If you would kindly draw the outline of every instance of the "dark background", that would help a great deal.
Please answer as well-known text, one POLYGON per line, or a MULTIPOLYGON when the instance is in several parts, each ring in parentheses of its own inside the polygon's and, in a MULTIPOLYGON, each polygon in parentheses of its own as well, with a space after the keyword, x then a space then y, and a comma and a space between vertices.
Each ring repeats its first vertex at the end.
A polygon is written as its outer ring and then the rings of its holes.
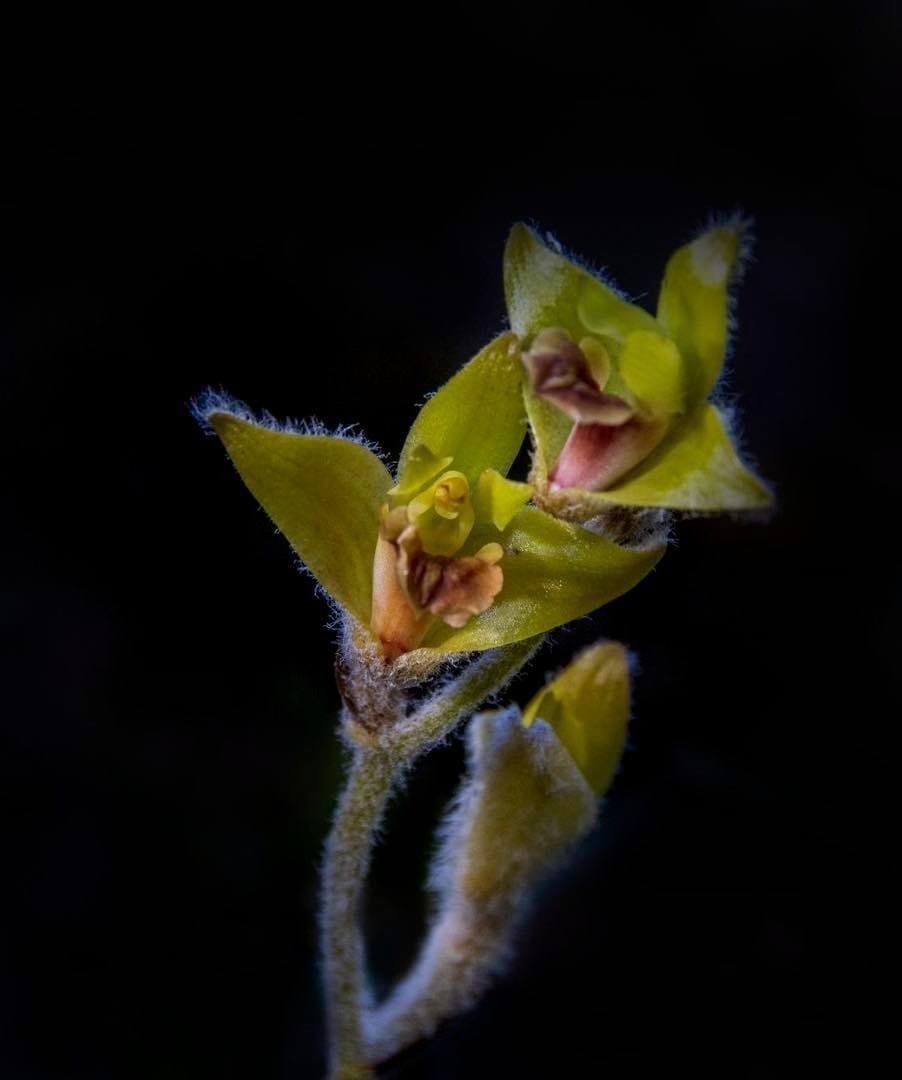
MULTIPOLYGON (((891 655, 895 544, 880 534, 897 440, 889 378, 896 363, 898 167, 900 18, 895 4, 836 10, 780 3, 685 7, 663 19, 639 8, 511 16, 498 30, 463 12, 331 26, 88 26, 98 58, 60 37, 12 82, 0 222, 4 557, 0 565, 7 913, 2 926, 2 1076, 11 1080, 259 1080, 318 1076, 323 1065, 315 938, 317 867, 341 773, 327 611, 224 457, 190 419, 188 402, 210 383, 275 414, 351 423, 395 454, 419 402, 502 326, 501 248, 513 220, 535 220, 651 305, 667 255, 715 210, 743 209, 757 219, 757 256, 739 293, 739 334, 727 389, 739 403, 747 449, 778 491, 779 513, 767 524, 689 521, 660 568, 631 594, 558 635, 512 693, 525 702, 547 670, 601 634, 625 641, 640 657, 631 747, 599 828, 539 898, 510 971, 478 1008, 389 1066, 386 1077, 708 1075, 755 1079, 812 1074, 838 1053, 843 944, 852 898, 848 782, 867 769, 874 729, 861 697, 891 655)), ((425 760, 394 807, 373 874, 368 920, 374 969, 382 987, 411 960, 428 910, 420 892, 432 829, 463 767, 458 743, 425 760)))

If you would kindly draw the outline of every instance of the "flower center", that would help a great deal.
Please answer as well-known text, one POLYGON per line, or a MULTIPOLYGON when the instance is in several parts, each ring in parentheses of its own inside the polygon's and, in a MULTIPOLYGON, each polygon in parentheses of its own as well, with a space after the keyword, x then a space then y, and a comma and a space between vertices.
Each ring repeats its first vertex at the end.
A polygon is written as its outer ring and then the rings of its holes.
POLYGON ((461 554, 478 518, 480 526, 491 527, 500 535, 533 493, 528 485, 511 481, 490 468, 481 473, 474 491, 463 472, 445 469, 452 459, 436 456, 424 445, 411 454, 403 479, 388 492, 389 501, 383 508, 374 566, 372 628, 382 643, 384 654, 391 660, 418 645, 436 618, 457 629, 492 605, 503 584, 503 572, 499 564, 505 553, 498 542, 483 543, 473 554, 461 554))
POLYGON ((449 471, 444 473, 426 489, 410 501, 407 507, 407 518, 410 525, 415 526, 424 550, 431 555, 451 556, 457 552, 467 540, 475 521, 475 512, 470 496, 469 484, 463 473, 456 471, 449 471))
POLYGON ((447 473, 436 485, 434 495, 434 506, 436 513, 446 519, 452 520, 458 517, 465 505, 469 496, 469 486, 465 477, 459 473, 447 473))

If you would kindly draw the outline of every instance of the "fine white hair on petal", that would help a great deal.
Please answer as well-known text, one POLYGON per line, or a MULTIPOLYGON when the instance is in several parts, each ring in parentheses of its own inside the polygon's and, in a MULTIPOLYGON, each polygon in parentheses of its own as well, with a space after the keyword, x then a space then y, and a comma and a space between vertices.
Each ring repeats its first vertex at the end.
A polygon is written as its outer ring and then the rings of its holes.
POLYGON ((631 648, 619 642, 614 643, 619 644, 624 650, 626 657, 627 667, 631 680, 636 680, 641 672, 641 662, 638 654, 631 648))
POLYGON ((754 251, 756 244, 753 217, 738 209, 728 212, 716 212, 711 214, 703 228, 698 231, 695 238, 713 229, 723 228, 733 230, 737 233, 739 242, 736 259, 730 271, 728 281, 728 299, 727 316, 728 342, 731 341, 736 330, 735 309, 735 288, 743 279, 749 265, 755 261, 754 251))
POLYGON ((217 412, 227 413, 249 422, 257 422, 250 410, 244 404, 221 388, 207 387, 192 399, 189 406, 192 415, 204 430, 206 434, 215 434, 209 419, 211 415, 217 412))
MULTIPOLYGON (((593 264, 585 257, 565 247, 555 234, 545 229, 532 218, 526 222, 527 227, 552 254, 565 259, 598 281, 606 288, 624 302, 636 304, 638 298, 628 295, 610 276, 606 269, 593 264)), ((509 305, 509 320, 511 328, 519 334, 524 320, 523 310, 531 306, 530 300, 522 294, 521 288, 515 283, 509 305)), ((563 270, 555 260, 546 258, 545 273, 545 291, 549 294, 549 298, 554 296, 560 287, 563 270)), ((542 252, 537 257, 541 259, 542 252)))
POLYGON ((256 412, 248 406, 222 389, 208 387, 190 402, 191 413, 207 434, 215 434, 209 419, 215 413, 226 413, 246 422, 280 433, 330 437, 352 442, 364 447, 388 465, 387 456, 377 445, 363 436, 355 424, 341 425, 333 429, 314 417, 302 420, 288 418, 281 422, 268 411, 256 412))
MULTIPOLYGON (((759 480, 775 496, 772 483, 761 478, 762 474, 755 456, 749 448, 740 422, 741 416, 735 397, 725 404, 719 402, 718 406, 725 430, 733 445, 740 460, 759 480)), ((768 507, 761 510, 758 514, 758 520, 765 521, 773 517, 774 507, 768 507)), ((745 521, 753 520, 746 510, 741 519, 745 521)))
POLYGON ((563 245, 555 235, 549 231, 546 231, 545 236, 546 243, 557 253, 561 255, 564 255, 563 245))
POLYGON ((715 403, 720 405, 731 375, 731 366, 738 334, 737 301, 737 287, 742 281, 748 268, 755 260, 754 251, 756 244, 754 217, 737 208, 731 211, 716 211, 709 214, 705 220, 692 234, 690 244, 714 229, 723 228, 735 230, 740 238, 736 260, 730 270, 727 282, 726 337, 723 362, 715 390, 715 403))
POLYGON ((735 230, 739 239, 739 247, 736 262, 731 272, 730 283, 735 284, 740 281, 749 263, 754 261, 754 251, 756 240, 754 229, 755 225, 754 218, 739 208, 729 211, 716 211, 709 214, 705 221, 694 233, 690 242, 696 240, 711 230, 721 228, 735 230))
POLYGON ((530 226, 554 252, 563 257, 599 281, 619 298, 628 303, 636 303, 638 298, 632 296, 623 289, 614 281, 606 267, 602 267, 592 263, 590 259, 565 247, 556 235, 547 230, 543 230, 536 224, 530 222, 530 226))

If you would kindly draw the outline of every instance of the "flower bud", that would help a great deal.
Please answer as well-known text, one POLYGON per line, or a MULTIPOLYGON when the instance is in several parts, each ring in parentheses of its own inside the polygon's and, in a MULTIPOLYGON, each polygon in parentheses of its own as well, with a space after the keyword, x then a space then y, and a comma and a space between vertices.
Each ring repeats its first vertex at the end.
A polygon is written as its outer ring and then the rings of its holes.
POLYGON ((552 869, 570 845, 586 831, 595 819, 596 803, 595 794, 550 725, 538 719, 527 729, 515 708, 503 712, 479 715, 471 724, 470 739, 472 773, 466 797, 459 807, 452 891, 470 903, 489 904, 523 890, 531 881, 552 869))
POLYGON ((440 1022, 473 1006, 510 953, 516 923, 532 884, 553 870, 596 819, 598 797, 611 783, 625 740, 629 688, 626 655, 622 647, 608 642, 585 651, 533 700, 522 717, 517 707, 476 716, 469 728, 470 768, 460 794, 442 830, 442 840, 432 872, 432 885, 439 897, 435 917, 416 963, 384 1002, 366 1016, 368 1060, 382 1062, 416 1040, 433 1033, 440 1022))
POLYGON ((540 719, 550 725, 597 796, 603 795, 613 781, 626 741, 630 699, 628 656, 623 646, 615 642, 602 642, 582 652, 528 704, 523 715, 523 722, 528 728, 540 719))
POLYGON ((625 743, 629 708, 629 675, 626 651, 617 643, 602 643, 583 652, 532 700, 522 715, 515 709, 475 717, 470 728, 471 777, 446 834, 456 850, 446 852, 445 867, 453 867, 452 891, 472 903, 491 903, 493 898, 519 891, 549 870, 594 821, 598 797, 604 794, 613 780, 625 743))

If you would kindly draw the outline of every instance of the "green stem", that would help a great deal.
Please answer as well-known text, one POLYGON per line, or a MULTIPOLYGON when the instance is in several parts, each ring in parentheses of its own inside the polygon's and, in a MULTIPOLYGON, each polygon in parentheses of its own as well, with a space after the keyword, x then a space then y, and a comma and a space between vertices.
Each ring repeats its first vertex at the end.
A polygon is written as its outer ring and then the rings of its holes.
POLYGON ((327 846, 323 878, 323 909, 321 929, 330 1049, 330 1077, 334 1080, 352 1080, 373 1075, 365 1064, 361 1018, 367 992, 364 947, 360 924, 360 909, 374 840, 391 787, 393 768, 392 759, 384 753, 357 748, 347 783, 339 803, 327 846))
POLYGON ((499 894, 490 906, 474 904, 459 896, 446 906, 428 932, 412 969, 397 985, 386 999, 368 1013, 366 1020, 367 1051, 370 1062, 383 1063, 413 1043, 434 1033, 441 1022, 464 1011, 476 1002, 489 984, 508 951, 516 922, 519 893, 515 890, 511 895, 499 894))
POLYGON ((334 1080, 356 1080, 374 1075, 367 1065, 362 1016, 368 1000, 364 945, 360 925, 360 910, 374 841, 392 785, 393 776, 419 755, 444 740, 464 716, 474 712, 487 697, 499 691, 522 667, 541 644, 542 637, 493 650, 471 664, 458 678, 447 684, 406 720, 386 727, 377 748, 357 746, 345 790, 341 797, 327 844, 322 888, 323 906, 321 933, 330 1047, 330 1077, 334 1080))
POLYGON ((444 741, 464 716, 474 713, 488 697, 500 691, 523 667, 543 643, 544 634, 490 651, 469 665, 460 676, 441 689, 418 710, 395 727, 385 730, 385 748, 399 763, 408 764, 416 757, 444 741))

